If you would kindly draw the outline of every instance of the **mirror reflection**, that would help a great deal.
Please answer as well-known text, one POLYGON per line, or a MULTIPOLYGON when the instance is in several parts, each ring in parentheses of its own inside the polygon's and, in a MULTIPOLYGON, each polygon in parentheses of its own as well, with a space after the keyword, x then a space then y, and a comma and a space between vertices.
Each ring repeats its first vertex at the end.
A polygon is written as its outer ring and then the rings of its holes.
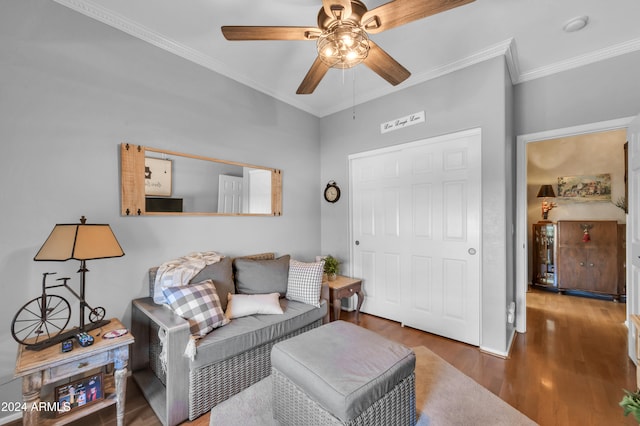
POLYGON ((281 178, 280 171, 263 167, 145 147, 134 147, 123 143, 121 151, 122 181, 122 215, 165 214, 211 214, 234 215, 280 215, 280 196, 281 178))

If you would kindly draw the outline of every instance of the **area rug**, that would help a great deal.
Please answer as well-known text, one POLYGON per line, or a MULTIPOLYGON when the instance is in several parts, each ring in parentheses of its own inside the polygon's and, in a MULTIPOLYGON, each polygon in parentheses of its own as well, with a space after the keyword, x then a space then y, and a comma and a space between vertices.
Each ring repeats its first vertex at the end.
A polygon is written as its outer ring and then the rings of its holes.
MULTIPOLYGON (((418 409, 418 426, 460 426, 465 425, 482 426, 486 425, 497 426, 527 426, 537 424, 448 363, 424 346, 412 348, 416 354, 416 405, 418 409)), ((268 377, 213 408, 211 412, 210 426, 279 426, 272 417, 271 400, 271 381, 268 377)))

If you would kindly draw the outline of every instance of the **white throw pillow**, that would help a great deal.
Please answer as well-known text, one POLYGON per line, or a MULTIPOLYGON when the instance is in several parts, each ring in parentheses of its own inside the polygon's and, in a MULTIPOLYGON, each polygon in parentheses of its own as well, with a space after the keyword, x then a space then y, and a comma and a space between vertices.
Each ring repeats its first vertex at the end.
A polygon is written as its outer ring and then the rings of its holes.
POLYGON ((284 314, 279 302, 279 293, 261 294, 236 294, 228 293, 227 309, 225 315, 229 320, 235 318, 256 314, 284 314))
POLYGON ((300 262, 295 260, 291 260, 289 270, 288 283, 286 297, 287 299, 297 301, 315 306, 320 308, 320 298, 322 282, 322 278, 324 270, 324 260, 319 262, 309 263, 300 262))

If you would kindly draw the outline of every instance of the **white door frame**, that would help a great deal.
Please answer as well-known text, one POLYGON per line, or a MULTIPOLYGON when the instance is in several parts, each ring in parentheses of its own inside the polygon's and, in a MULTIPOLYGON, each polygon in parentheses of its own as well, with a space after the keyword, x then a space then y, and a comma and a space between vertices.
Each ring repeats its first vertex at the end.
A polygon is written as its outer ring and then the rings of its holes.
POLYGON ((640 280, 638 272, 640 265, 638 259, 638 237, 639 225, 638 204, 640 200, 638 196, 638 182, 639 172, 638 168, 640 159, 638 153, 640 141, 640 115, 638 115, 629 126, 627 130, 628 154, 627 175, 628 188, 627 201, 628 211, 626 233, 626 281, 627 285, 626 292, 626 321, 628 329, 628 357, 638 366, 637 349, 636 345, 638 329, 634 324, 629 322, 631 316, 640 313, 638 287, 640 280))
POLYGON ((517 180, 516 192, 517 196, 516 239, 516 330, 520 333, 526 332, 526 294, 530 275, 528 269, 528 241, 527 236, 528 232, 527 219, 527 168, 526 147, 527 143, 578 135, 626 128, 635 117, 626 117, 617 119, 529 134, 517 136, 517 162, 516 166, 517 180))

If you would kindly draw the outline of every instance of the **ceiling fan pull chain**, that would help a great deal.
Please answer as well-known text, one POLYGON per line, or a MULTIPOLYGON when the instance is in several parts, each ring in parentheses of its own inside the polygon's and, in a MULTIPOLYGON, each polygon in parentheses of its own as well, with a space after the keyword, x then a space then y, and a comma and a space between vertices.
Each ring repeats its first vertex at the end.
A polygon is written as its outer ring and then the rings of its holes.
POLYGON ((356 70, 352 69, 353 82, 352 87, 353 104, 353 108, 352 112, 353 116, 352 119, 355 120, 356 118, 356 89, 355 85, 356 81, 356 70))

